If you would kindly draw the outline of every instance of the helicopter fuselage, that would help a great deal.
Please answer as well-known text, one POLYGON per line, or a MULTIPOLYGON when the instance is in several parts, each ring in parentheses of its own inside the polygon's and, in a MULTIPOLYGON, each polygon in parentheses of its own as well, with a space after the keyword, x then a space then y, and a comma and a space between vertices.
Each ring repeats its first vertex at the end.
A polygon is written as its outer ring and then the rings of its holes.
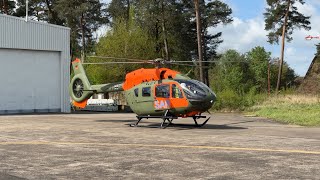
POLYGON ((128 104, 134 112, 138 115, 150 116, 163 115, 166 110, 169 110, 170 114, 180 117, 193 116, 201 113, 211 108, 216 98, 216 96, 210 88, 204 84, 196 80, 193 80, 186 76, 181 74, 178 72, 167 68, 151 69, 143 69, 143 68, 134 71, 126 75, 126 80, 123 84, 123 89, 125 92, 126 99, 128 104))
POLYGON ((160 81, 155 81, 145 82, 138 85, 130 89, 125 91, 126 100, 131 109, 138 115, 151 115, 149 116, 163 115, 166 110, 169 110, 170 113, 178 117, 191 116, 204 112, 211 108, 216 98, 213 92, 207 88, 201 85, 203 96, 191 96, 197 93, 196 90, 188 90, 188 87, 181 87, 180 81, 187 82, 191 82, 195 80, 181 79, 177 80, 173 79, 165 79, 160 81))

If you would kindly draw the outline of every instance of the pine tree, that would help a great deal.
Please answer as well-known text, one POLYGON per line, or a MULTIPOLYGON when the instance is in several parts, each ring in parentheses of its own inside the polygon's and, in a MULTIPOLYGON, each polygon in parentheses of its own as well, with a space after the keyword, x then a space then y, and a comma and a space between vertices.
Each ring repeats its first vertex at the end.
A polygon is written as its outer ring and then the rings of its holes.
POLYGON ((278 80, 276 90, 278 94, 281 84, 281 78, 283 66, 285 41, 286 39, 289 43, 292 39, 291 35, 296 28, 302 28, 307 30, 311 30, 310 24, 310 20, 309 22, 310 17, 305 16, 299 12, 296 3, 304 4, 306 2, 303 0, 267 0, 268 7, 266 9, 266 13, 264 13, 265 19, 265 30, 270 31, 268 35, 268 41, 270 44, 279 43, 279 38, 282 37, 281 55, 280 60, 280 64, 278 76, 278 80))
POLYGON ((93 33, 103 24, 107 23, 108 21, 106 14, 103 7, 103 3, 98 0, 58 0, 55 5, 53 10, 58 13, 59 17, 65 21, 65 25, 71 28, 71 46, 74 54, 78 55, 77 51, 81 48, 82 49, 81 53, 83 59, 84 58, 84 54, 90 51, 93 47, 94 41, 93 37, 93 33))
POLYGON ((4 14, 11 15, 14 13, 14 10, 16 6, 16 2, 13 0, 0 0, 0 13, 4 14))
MULTIPOLYGON (((223 32, 219 32, 215 34, 209 34, 208 31, 209 28, 214 28, 218 26, 220 24, 227 24, 232 22, 233 20, 231 16, 232 12, 232 9, 225 3, 221 1, 217 0, 216 0, 203 5, 204 11, 202 19, 202 30, 204 53, 203 52, 204 57, 204 61, 209 61, 214 59, 218 57, 217 56, 216 50, 219 44, 223 42, 221 38, 223 32)), ((208 69, 204 69, 204 73, 205 83, 209 85, 209 78, 208 69)), ((208 63, 204 63, 205 66, 210 66, 210 64, 208 63)))
MULTIPOLYGON (((58 17, 58 12, 54 10, 57 1, 55 0, 29 0, 28 3, 28 13, 29 17, 33 20, 40 21, 44 21, 53 24, 60 25, 64 25, 64 20, 58 17)), ((26 15, 26 0, 17 0, 17 8, 15 11, 14 16, 23 17, 26 15)))

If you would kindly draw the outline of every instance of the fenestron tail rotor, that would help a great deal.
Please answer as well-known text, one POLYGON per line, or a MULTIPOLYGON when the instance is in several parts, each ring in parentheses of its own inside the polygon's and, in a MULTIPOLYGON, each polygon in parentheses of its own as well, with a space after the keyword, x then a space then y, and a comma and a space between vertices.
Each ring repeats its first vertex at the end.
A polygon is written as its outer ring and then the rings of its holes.
POLYGON ((93 95, 93 92, 89 81, 87 77, 84 69, 79 59, 77 59, 72 62, 72 64, 75 75, 71 80, 69 88, 70 95, 74 101, 79 103, 85 101, 93 95))
POLYGON ((73 83, 72 88, 73 86, 72 90, 73 88, 73 94, 76 96, 74 97, 81 98, 82 94, 83 96, 84 90, 84 85, 81 79, 79 78, 77 78, 73 83))

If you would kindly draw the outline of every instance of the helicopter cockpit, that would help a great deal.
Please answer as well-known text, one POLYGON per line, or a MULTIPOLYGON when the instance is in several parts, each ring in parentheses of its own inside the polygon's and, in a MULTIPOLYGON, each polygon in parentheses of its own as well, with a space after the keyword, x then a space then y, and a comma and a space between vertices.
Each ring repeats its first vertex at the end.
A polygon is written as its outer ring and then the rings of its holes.
POLYGON ((201 100, 205 98, 209 95, 213 96, 215 97, 216 95, 214 93, 208 86, 201 82, 196 80, 187 80, 181 79, 176 81, 179 82, 179 83, 188 99, 201 100))

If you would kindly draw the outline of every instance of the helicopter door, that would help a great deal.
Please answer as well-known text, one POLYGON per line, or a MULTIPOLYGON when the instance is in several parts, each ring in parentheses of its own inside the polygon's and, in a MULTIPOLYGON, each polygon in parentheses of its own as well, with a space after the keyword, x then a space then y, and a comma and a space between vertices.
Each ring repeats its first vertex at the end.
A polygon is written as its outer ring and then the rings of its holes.
POLYGON ((169 109, 171 108, 170 101, 170 84, 160 84, 155 87, 155 99, 154 106, 155 110, 164 110, 169 109))
POLYGON ((174 83, 167 83, 163 84, 160 84, 155 87, 155 99, 154 106, 155 110, 160 110, 173 109, 182 107, 186 107, 188 106, 188 102, 184 95, 183 94, 182 90, 179 85, 180 84, 174 83))
POLYGON ((177 83, 171 83, 171 94, 170 101, 172 110, 173 109, 186 107, 188 106, 188 102, 185 96, 184 95, 182 90, 179 84, 177 83))

